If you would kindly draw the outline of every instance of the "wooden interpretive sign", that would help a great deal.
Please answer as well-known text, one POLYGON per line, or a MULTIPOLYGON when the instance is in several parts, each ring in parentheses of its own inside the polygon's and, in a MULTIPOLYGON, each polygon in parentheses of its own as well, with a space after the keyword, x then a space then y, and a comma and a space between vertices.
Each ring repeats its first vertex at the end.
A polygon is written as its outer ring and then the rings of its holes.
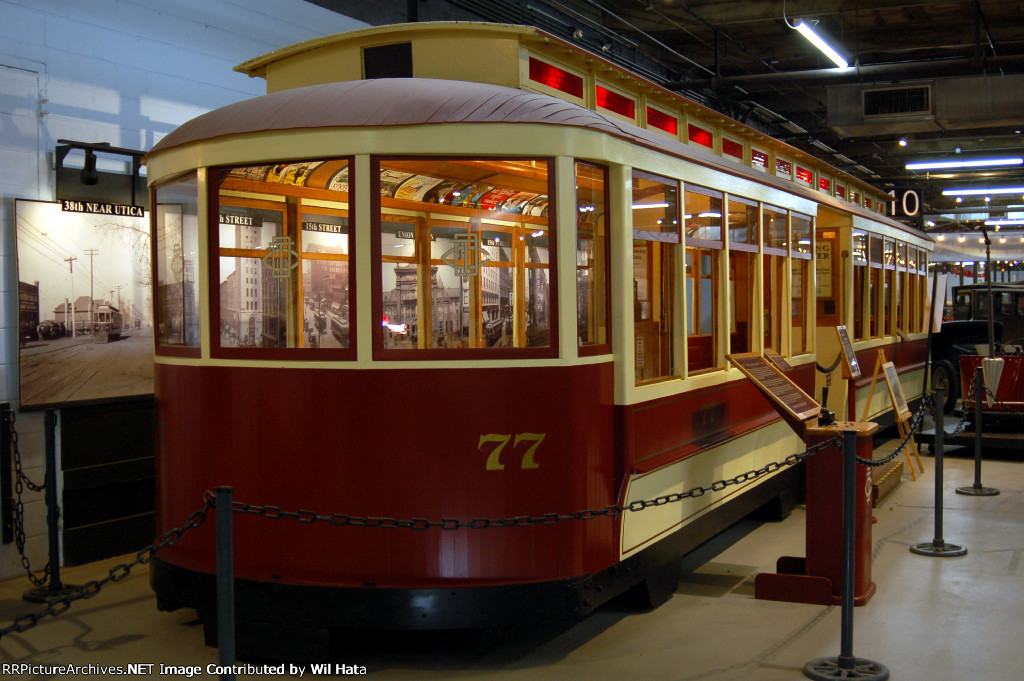
MULTIPOLYGON (((881 365, 883 375, 885 379, 893 408, 896 421, 901 438, 906 440, 910 425, 911 411, 904 395, 897 371, 893 362, 886 362, 881 365)), ((911 453, 916 459, 920 472, 924 472, 923 464, 915 442, 913 438, 909 438, 905 452, 908 467, 912 480, 916 480, 911 453)))
POLYGON ((857 378, 861 376, 861 370, 848 333, 847 327, 843 325, 835 327, 837 332, 840 344, 843 361, 843 366, 842 377, 845 379, 857 378))
POLYGON ((903 392, 896 368, 893 362, 887 362, 882 365, 883 373, 888 389, 894 410, 897 416, 902 420, 909 418, 911 413, 903 392))
POLYGON ((791 371, 793 367, 778 353, 772 350, 766 349, 764 353, 764 356, 783 372, 791 371))
POLYGON ((802 436, 807 421, 817 416, 821 410, 821 406, 775 366, 762 356, 756 353, 727 354, 727 359, 743 372, 772 403, 783 418, 802 436))

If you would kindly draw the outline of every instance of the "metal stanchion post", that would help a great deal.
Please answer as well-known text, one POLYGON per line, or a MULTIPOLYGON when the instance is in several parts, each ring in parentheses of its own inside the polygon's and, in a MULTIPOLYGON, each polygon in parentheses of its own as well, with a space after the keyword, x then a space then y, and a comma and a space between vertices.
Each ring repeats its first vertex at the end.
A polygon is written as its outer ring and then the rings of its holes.
POLYGON ((79 591, 79 587, 62 584, 60 574, 59 498, 57 492, 56 426, 57 420, 55 409, 46 409, 44 427, 45 449, 45 470, 44 495, 47 513, 48 553, 49 579, 48 583, 23 593, 23 600, 30 602, 48 602, 58 600, 79 591))
POLYGON ((975 477, 973 486, 958 487, 955 491, 957 494, 973 496, 994 496, 1001 493, 998 489, 983 486, 981 482, 982 448, 982 435, 983 431, 982 420, 982 397, 984 393, 984 382, 983 369, 980 365, 976 370, 975 377, 975 399, 975 477))
POLYGON ((12 431, 11 423, 8 417, 11 411, 9 403, 0 403, 0 512, 2 512, 2 544, 14 543, 14 518, 13 479, 12 468, 13 464, 12 431))
MULTIPOLYGON (((229 486, 220 486, 215 489, 216 521, 216 589, 218 660, 221 667, 233 667, 235 663, 235 618, 233 552, 233 488, 229 486)), ((235 673, 221 673, 219 678, 223 681, 234 681, 235 673)))
POLYGON ((863 681, 884 681, 889 678, 889 671, 884 665, 864 658, 856 658, 853 654, 854 572, 855 564, 855 535, 857 443, 856 431, 846 429, 843 433, 843 515, 841 608, 841 651, 837 658, 819 658, 807 663, 804 668, 804 675, 817 681, 830 681, 838 679, 857 679, 863 681))
POLYGON ((936 389, 934 398, 935 412, 935 522, 934 537, 932 541, 917 544, 910 547, 912 553, 936 557, 946 557, 961 556, 967 553, 966 547, 954 544, 947 544, 943 539, 943 467, 944 437, 943 410, 940 405, 944 404, 944 392, 940 389, 936 389))

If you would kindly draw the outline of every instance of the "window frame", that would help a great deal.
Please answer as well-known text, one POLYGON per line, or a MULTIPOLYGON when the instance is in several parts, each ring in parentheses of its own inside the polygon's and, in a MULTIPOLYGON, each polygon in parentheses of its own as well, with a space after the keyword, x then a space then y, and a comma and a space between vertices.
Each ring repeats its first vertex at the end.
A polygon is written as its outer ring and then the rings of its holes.
MULTIPOLYGON (((556 161, 555 157, 504 155, 500 156, 464 155, 431 156, 394 154, 377 154, 370 157, 370 261, 367 265, 370 269, 371 293, 370 307, 372 357, 374 361, 404 361, 519 359, 545 359, 558 358, 560 351, 558 306, 559 308, 557 228, 556 161), (382 213, 382 198, 380 190, 381 164, 389 161, 446 161, 459 162, 542 161, 547 164, 548 229, 548 297, 549 343, 545 347, 495 348, 384 348, 383 325, 371 321, 383 319, 384 309, 381 269, 383 258, 381 241, 382 213)), ((529 269, 524 262, 522 271, 529 269)))
MULTIPOLYGON (((354 156, 339 156, 314 159, 290 159, 278 161, 262 161, 210 167, 207 174, 208 219, 208 259, 210 323, 218 330, 211 333, 211 358, 289 361, 353 361, 357 359, 358 299, 356 287, 355 256, 357 246, 355 224, 356 208, 355 204, 356 184, 354 156), (348 170, 348 239, 349 341, 348 348, 276 347, 233 347, 221 345, 219 332, 221 319, 220 290, 220 189, 222 177, 234 168, 316 161, 346 161, 348 170)), ((287 228, 288 221, 297 221, 299 238, 294 245, 299 256, 296 276, 300 281, 303 256, 301 240, 301 217, 305 209, 300 205, 294 216, 289 217, 289 205, 286 201, 281 204, 283 211, 282 233, 290 234, 287 228)), ((327 195, 330 190, 281 184, 280 196, 300 198, 313 192, 323 192, 322 200, 335 201, 339 199, 327 195)))
MULTIPOLYGON (((162 189, 191 180, 195 182, 197 211, 196 216, 197 223, 202 218, 198 209, 199 199, 203 190, 203 183, 197 170, 193 170, 150 187, 150 205, 154 208, 150 211, 151 241, 151 261, 153 265, 152 293, 154 322, 153 337, 155 355, 159 356, 193 358, 201 358, 204 321, 201 310, 197 310, 200 340, 198 345, 175 344, 171 345, 161 343, 158 326, 162 309, 159 287, 159 255, 158 233, 159 205, 157 201, 157 192, 162 189)), ((197 302, 201 307, 201 298, 197 296, 197 302)))
MULTIPOLYGON (((631 341, 635 350, 637 343, 638 324, 659 324, 656 335, 659 341, 657 357, 659 374, 646 378, 636 378, 636 356, 634 355, 634 375, 633 388, 640 388, 668 381, 681 379, 684 375, 683 359, 677 346, 680 325, 679 276, 679 261, 683 245, 683 212, 684 190, 683 183, 677 178, 635 167, 631 169, 629 192, 631 232, 630 248, 634 255, 632 275, 636 274, 636 241, 658 245, 645 247, 645 267, 649 271, 656 269, 660 272, 658 291, 662 298, 667 297, 667 313, 664 318, 655 319, 653 304, 649 309, 650 317, 637 316, 637 297, 633 297, 634 310, 631 341), (643 210, 636 202, 636 189, 633 182, 638 179, 656 183, 675 190, 674 227, 658 231, 638 229, 635 218, 637 210, 643 210), (655 250, 660 251, 658 255, 653 254, 655 250)), ((646 281, 651 292, 655 291, 652 279, 649 275, 646 281)), ((661 310, 665 310, 666 302, 662 300, 661 310)), ((653 295, 647 300, 653 303, 653 295)))
MULTIPOLYGON (((610 168, 606 165, 595 163, 574 158, 573 162, 574 172, 574 178, 578 176, 577 167, 582 165, 602 171, 604 178, 604 197, 602 210, 604 211, 604 237, 605 243, 603 264, 605 321, 607 329, 607 342, 588 345, 577 345, 577 357, 587 357, 608 354, 612 353, 612 338, 613 334, 611 300, 611 263, 612 241, 610 218, 610 168)), ((578 220, 575 226, 576 240, 578 244, 579 226, 578 220)), ((577 309, 577 319, 580 314, 577 309)), ((579 300, 577 291, 577 301, 579 300)))

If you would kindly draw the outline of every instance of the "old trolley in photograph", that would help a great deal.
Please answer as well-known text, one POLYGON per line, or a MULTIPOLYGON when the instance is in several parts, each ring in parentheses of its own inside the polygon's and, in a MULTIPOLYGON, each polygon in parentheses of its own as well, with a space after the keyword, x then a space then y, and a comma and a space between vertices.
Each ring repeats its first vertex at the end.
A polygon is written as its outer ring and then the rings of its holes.
POLYGON ((103 302, 94 308, 93 313, 92 333, 95 342, 109 342, 120 338, 123 328, 123 316, 118 308, 107 302, 103 302))
MULTIPOLYGON (((583 521, 485 529, 486 520, 606 508, 710 484, 801 452, 805 443, 726 357, 729 353, 776 352, 792 366, 788 376, 816 396, 839 350, 835 326, 847 325, 862 366, 872 367, 880 349, 896 364, 908 399, 921 396, 925 360, 924 305, 928 237, 886 217, 886 194, 798 150, 711 111, 536 28, 472 23, 423 23, 370 28, 302 43, 242 64, 237 70, 267 79, 268 94, 201 115, 162 139, 146 157, 152 190, 157 335, 155 380, 159 413, 158 532, 178 526, 217 485, 232 485, 237 502, 343 517, 479 521, 480 529, 424 530, 303 523, 236 514, 235 557, 240 621, 312 628, 475 628, 582 616, 631 588, 655 605, 674 593, 681 555, 745 515, 789 492, 802 474, 794 466, 682 502, 583 521)), ((151 575, 161 608, 192 607, 211 618, 215 535, 198 531, 160 552, 151 575)), ((878 390, 868 402, 870 376, 846 382, 835 368, 828 406, 844 417, 889 411, 878 390)))

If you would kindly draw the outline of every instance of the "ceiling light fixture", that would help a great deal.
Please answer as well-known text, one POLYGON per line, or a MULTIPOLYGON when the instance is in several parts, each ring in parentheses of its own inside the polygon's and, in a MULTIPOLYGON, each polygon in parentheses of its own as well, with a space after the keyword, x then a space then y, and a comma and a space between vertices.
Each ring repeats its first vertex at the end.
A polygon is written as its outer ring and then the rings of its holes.
POLYGON ((899 137, 898 143, 900 147, 906 147, 907 145, 907 141, 905 137, 901 137, 900 139, 899 137))
POLYGON ((845 68, 849 67, 849 63, 833 48, 823 39, 806 23, 801 19, 797 19, 794 28, 799 31, 802 35, 816 47, 840 68, 845 68))
POLYGON ((949 161, 917 162, 905 164, 907 170, 950 169, 973 167, 981 167, 1007 165, 1019 165, 1024 164, 1024 158, 1018 157, 1014 158, 1006 158, 984 159, 949 161))
POLYGON ((1003 226, 1013 226, 1024 225, 1024 219, 994 219, 990 220, 986 220, 985 224, 989 226, 996 226, 997 228, 1003 226))
POLYGON ((963 188, 943 190, 942 194, 946 196, 969 195, 1004 194, 1020 193, 1024 192, 1024 187, 1001 187, 979 188, 963 188))

